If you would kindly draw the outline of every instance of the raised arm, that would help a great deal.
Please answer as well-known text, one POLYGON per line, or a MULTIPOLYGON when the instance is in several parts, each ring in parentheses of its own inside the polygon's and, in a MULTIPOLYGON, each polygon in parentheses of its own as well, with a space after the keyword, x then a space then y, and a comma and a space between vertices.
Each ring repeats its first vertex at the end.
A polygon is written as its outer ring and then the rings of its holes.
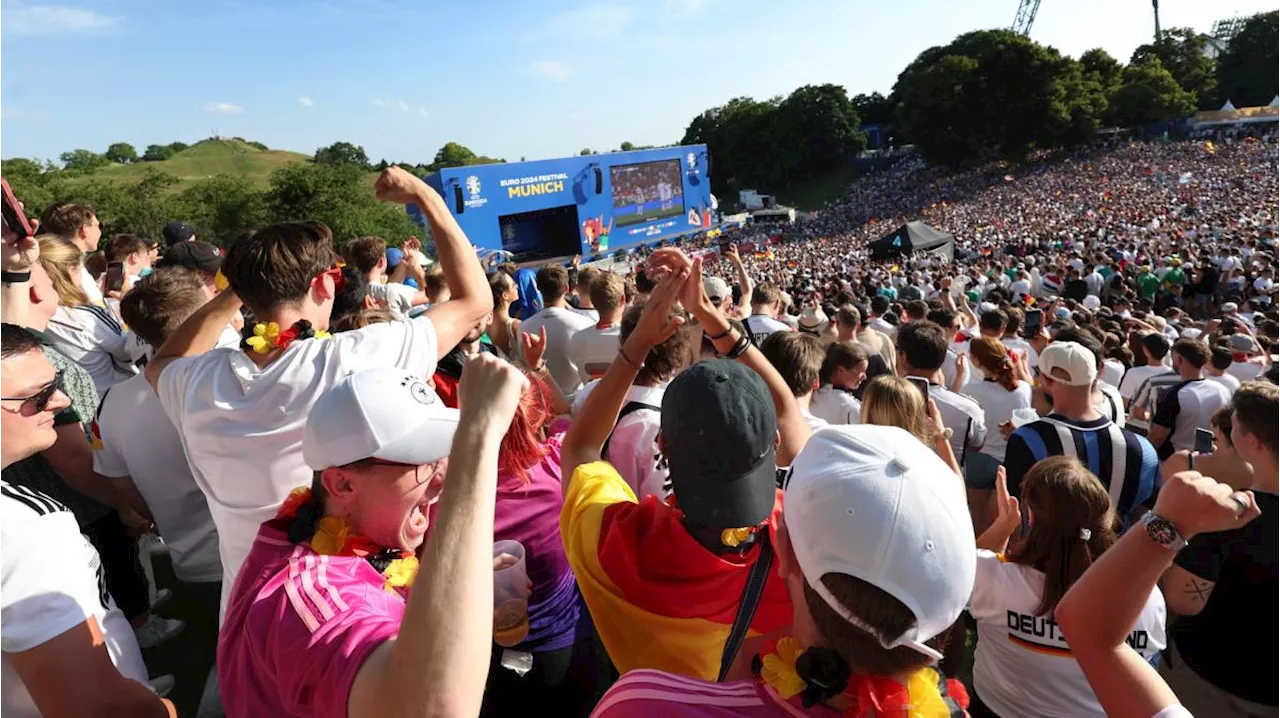
POLYGON ((374 187, 379 199, 404 204, 415 203, 427 218, 436 246, 438 260, 451 294, 450 300, 431 307, 426 314, 431 320, 437 333, 439 358, 450 352, 483 317, 492 311, 493 301, 482 266, 471 244, 437 192, 421 180, 399 167, 393 166, 383 170, 374 187))
POLYGON ((348 701, 348 715, 354 718, 377 718, 474 716, 479 713, 490 661, 493 621, 493 568, 492 553, 498 450, 528 381, 516 367, 494 356, 482 354, 468 361, 459 384, 461 415, 432 532, 423 554, 420 578, 411 591, 397 638, 380 645, 359 668, 348 701))
MULTIPOLYGON (((29 274, 39 258, 39 244, 33 237, 21 237, 11 232, 5 223, 4 228, 2 250, 0 250, 0 268, 7 273, 29 274)), ((4 323, 28 327, 28 312, 30 304, 30 291, 31 283, 28 281, 0 282, 0 318, 4 323)))
POLYGON ((736 243, 731 243, 726 253, 727 258, 734 266, 737 276, 737 281, 741 289, 741 295, 736 308, 739 315, 744 316, 750 314, 751 308, 750 302, 754 288, 754 284, 739 254, 736 243))
MULTIPOLYGON (((721 311, 712 304, 703 287, 702 262, 700 258, 692 261, 678 248, 662 248, 650 258, 650 266, 663 271, 675 272, 688 271, 682 301, 703 330, 712 341, 718 354, 723 356, 732 350, 741 338, 741 334, 721 311)), ((764 355, 753 344, 737 359, 760 375, 767 385, 775 405, 781 442, 777 454, 778 465, 789 465, 807 441, 811 432, 793 395, 782 377, 764 355)))
POLYGON ((576 466, 600 460, 603 445, 616 423, 627 394, 651 349, 673 335, 683 323, 683 317, 672 316, 672 309, 689 275, 688 267, 668 274, 655 287, 637 325, 602 378, 584 401, 564 439, 561 453, 562 487, 567 495, 576 466))
POLYGON ((202 354, 213 349, 221 333, 238 313, 242 303, 234 291, 228 288, 204 305, 182 323, 157 350, 154 356, 148 363, 144 371, 148 382, 155 390, 165 367, 177 359, 202 354))
MULTIPOLYGON (((1113 718, 1148 718, 1179 701, 1152 666, 1125 643, 1163 572, 1170 566, 1176 554, 1151 539, 1146 530, 1139 526, 1128 531, 1118 543, 1109 549, 1078 579, 1056 607, 1055 617, 1105 713, 1113 718)), ((1191 471, 1173 475, 1162 489, 1153 512, 1171 522, 1185 540, 1198 534, 1241 527, 1261 514, 1251 492, 1236 492, 1229 486, 1191 471)))

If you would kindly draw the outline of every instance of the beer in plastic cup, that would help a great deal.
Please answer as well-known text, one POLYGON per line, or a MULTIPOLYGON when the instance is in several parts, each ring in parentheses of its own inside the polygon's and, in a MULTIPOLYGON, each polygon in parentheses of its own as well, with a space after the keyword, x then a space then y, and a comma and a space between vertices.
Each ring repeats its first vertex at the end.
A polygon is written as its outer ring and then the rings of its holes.
POLYGON ((502 647, 513 647, 524 641, 529 631, 528 608, 528 580, 526 571, 524 547, 518 541, 505 540, 494 543, 493 552, 495 570, 494 579, 494 641, 502 647))

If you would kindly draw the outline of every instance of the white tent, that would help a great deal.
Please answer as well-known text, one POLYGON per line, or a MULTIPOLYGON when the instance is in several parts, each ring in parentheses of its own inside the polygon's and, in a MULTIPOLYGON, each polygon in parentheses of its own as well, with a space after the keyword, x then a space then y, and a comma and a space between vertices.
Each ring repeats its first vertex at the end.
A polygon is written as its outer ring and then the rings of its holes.
POLYGON ((1229 98, 1224 105, 1220 109, 1220 111, 1234 111, 1237 109, 1232 103, 1229 98))
POLYGON ((1275 107, 1280 107, 1280 95, 1279 95, 1271 101, 1268 106, 1275 107))

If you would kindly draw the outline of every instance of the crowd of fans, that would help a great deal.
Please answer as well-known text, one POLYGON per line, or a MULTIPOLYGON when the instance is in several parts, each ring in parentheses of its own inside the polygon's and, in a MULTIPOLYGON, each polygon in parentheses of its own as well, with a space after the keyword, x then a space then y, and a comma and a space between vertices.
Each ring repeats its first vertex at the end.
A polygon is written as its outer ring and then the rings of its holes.
POLYGON ((1224 141, 1117 143, 955 174, 909 158, 859 179, 846 195, 780 238, 728 232, 720 245, 663 246, 625 273, 579 264, 486 270, 438 194, 409 173, 390 167, 375 183, 380 200, 422 208, 436 251, 430 262, 415 239, 391 249, 381 237, 335 238, 322 222, 282 223, 243 233, 224 254, 179 221, 166 227, 163 247, 128 234, 104 238, 92 207, 61 203, 45 210, 32 237, 5 225, 2 265, 3 570, 0 574, 5 715, 174 716, 173 678, 148 669, 140 651, 182 637, 184 623, 161 614, 173 591, 150 586, 140 535, 167 551, 181 592, 220 624, 216 656, 198 716, 574 715, 813 716, 1275 716, 1277 516, 1276 134, 1224 141), (955 234, 955 253, 871 260, 866 244, 914 218, 955 234))

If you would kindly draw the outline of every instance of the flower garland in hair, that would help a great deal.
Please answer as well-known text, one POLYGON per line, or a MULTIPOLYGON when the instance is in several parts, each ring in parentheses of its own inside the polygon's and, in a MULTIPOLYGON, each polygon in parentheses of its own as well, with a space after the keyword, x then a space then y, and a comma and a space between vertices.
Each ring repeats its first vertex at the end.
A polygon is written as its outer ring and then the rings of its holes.
POLYGON ((963 709, 969 706, 969 696, 962 683, 954 679, 945 679, 946 695, 941 692, 939 672, 928 667, 917 670, 903 682, 887 678, 852 673, 844 659, 832 650, 823 648, 803 649, 792 636, 764 643, 762 652, 753 658, 752 671, 774 690, 781 699, 786 700, 800 695, 805 708, 836 699, 844 706, 841 714, 847 718, 862 718, 869 715, 879 718, 949 718, 955 714, 947 698, 963 709))
POLYGON ((274 350, 283 350, 298 339, 325 338, 331 336, 327 331, 315 330, 308 320, 300 319, 283 332, 277 322, 257 323, 251 329, 246 326, 246 332, 241 344, 241 349, 259 354, 266 354, 274 350))
POLYGON ((364 536, 352 531, 344 519, 334 516, 321 515, 323 509, 315 499, 310 488, 300 487, 291 492, 276 515, 275 521, 281 523, 288 532, 290 541, 297 543, 307 543, 314 552, 321 555, 356 556, 364 559, 386 579, 383 588, 390 593, 402 592, 413 583, 419 569, 419 562, 412 552, 383 547, 364 536))

